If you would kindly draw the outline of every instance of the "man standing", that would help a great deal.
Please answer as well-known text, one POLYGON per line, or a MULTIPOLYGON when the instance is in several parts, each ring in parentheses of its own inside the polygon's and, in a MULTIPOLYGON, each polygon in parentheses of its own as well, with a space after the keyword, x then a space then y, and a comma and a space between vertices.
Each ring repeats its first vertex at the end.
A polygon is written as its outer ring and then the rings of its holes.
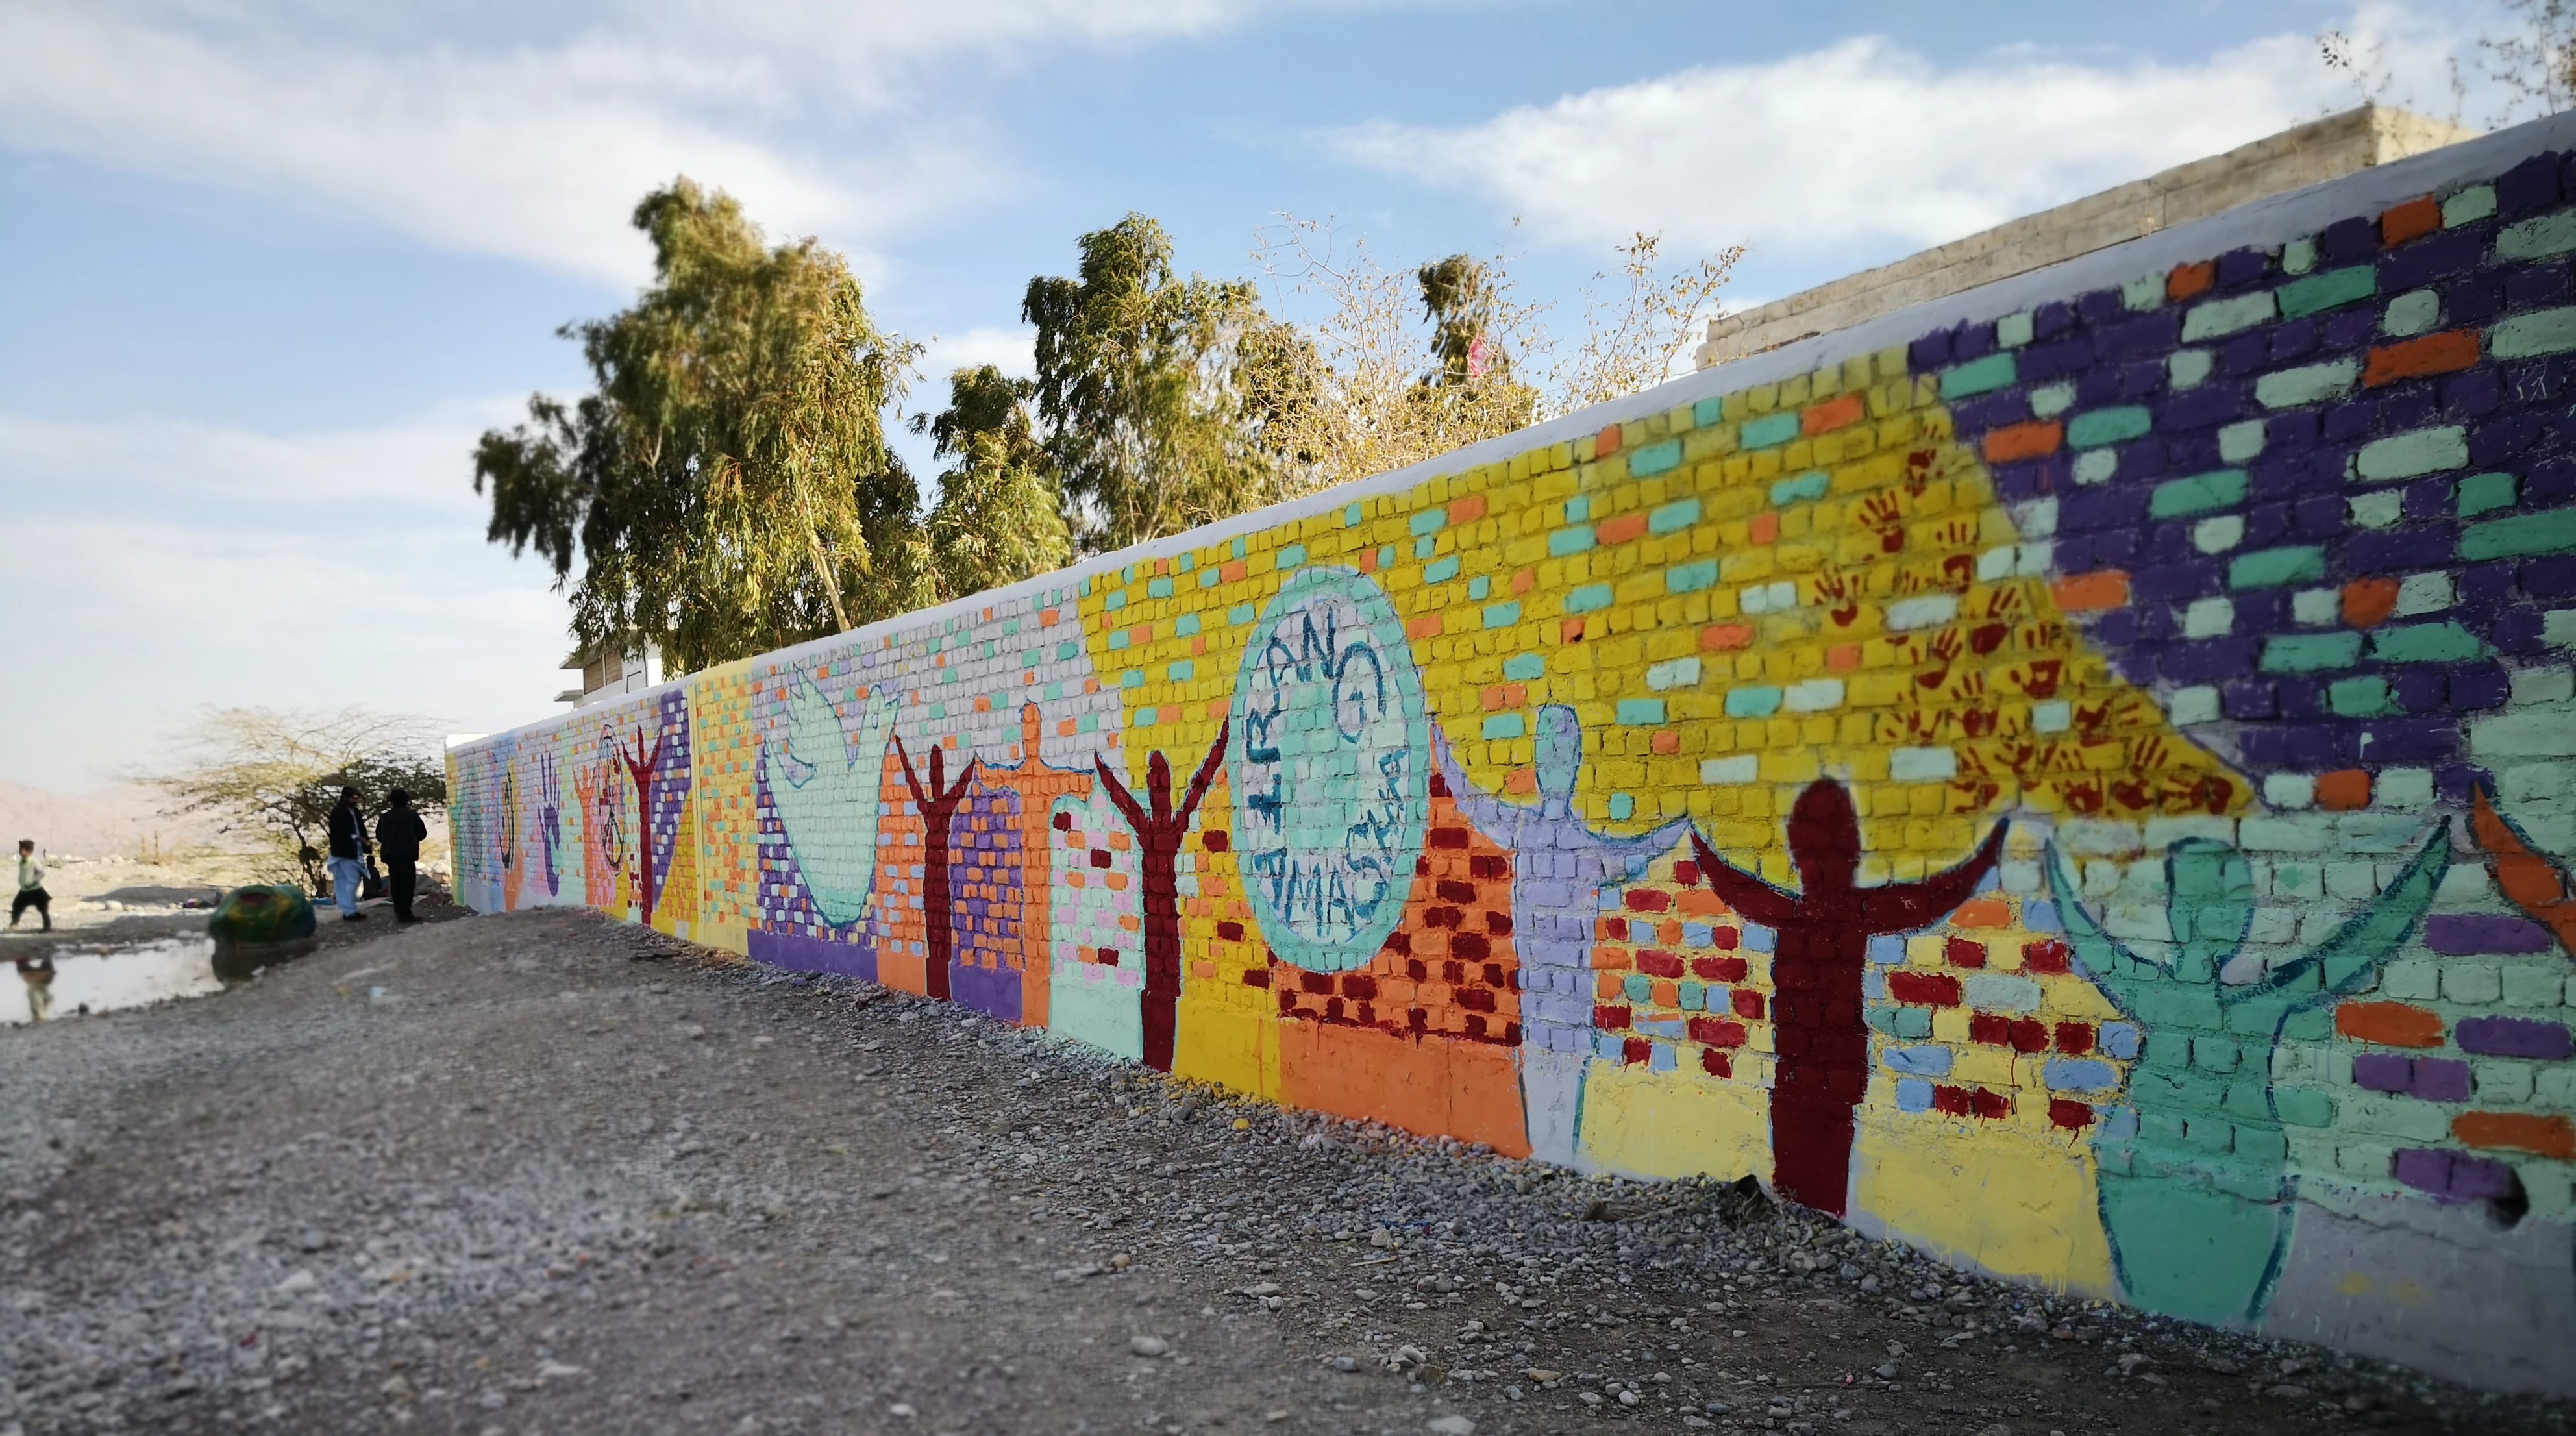
POLYGON ((426 823, 411 806, 408 791, 396 788, 388 796, 389 806, 379 819, 376 831, 377 848, 388 870, 396 923, 407 924, 419 921, 411 910, 417 883, 417 864, 420 848, 426 837, 426 823))
POLYGON ((15 928, 25 910, 32 906, 39 912, 44 930, 50 931, 50 897, 44 887, 45 870, 32 839, 22 839, 18 845, 17 866, 17 888, 10 912, 10 927, 15 928))
POLYGON ((328 815, 329 867, 332 877, 333 895, 344 922, 365 920, 357 907, 363 884, 368 845, 363 818, 358 805, 358 795, 355 787, 344 787, 338 803, 328 815))

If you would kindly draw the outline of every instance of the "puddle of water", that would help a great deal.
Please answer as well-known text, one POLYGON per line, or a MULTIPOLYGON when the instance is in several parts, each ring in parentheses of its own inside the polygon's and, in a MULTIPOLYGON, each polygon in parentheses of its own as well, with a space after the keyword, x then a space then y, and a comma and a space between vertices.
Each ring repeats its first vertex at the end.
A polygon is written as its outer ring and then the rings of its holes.
POLYGON ((218 976, 213 939, 202 936, 182 936, 129 945, 56 947, 49 959, 0 966, 0 1025, 18 1025, 208 994, 221 990, 225 981, 218 976))

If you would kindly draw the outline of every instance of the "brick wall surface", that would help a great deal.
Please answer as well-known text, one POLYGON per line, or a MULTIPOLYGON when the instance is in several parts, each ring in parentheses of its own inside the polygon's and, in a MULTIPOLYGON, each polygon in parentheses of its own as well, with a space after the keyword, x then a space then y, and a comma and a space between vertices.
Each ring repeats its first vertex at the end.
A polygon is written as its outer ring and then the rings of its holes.
POLYGON ((2565 872, 2576 847, 2576 125, 2548 121, 1922 309, 1342 491, 453 749, 456 872, 478 910, 583 903, 767 963, 864 975, 1274 1099, 1596 1169, 1759 1176, 1783 1195, 1994 1274, 2395 1356, 2493 1385, 2576 1391, 2564 1354, 2576 1332, 2576 898, 2565 872))

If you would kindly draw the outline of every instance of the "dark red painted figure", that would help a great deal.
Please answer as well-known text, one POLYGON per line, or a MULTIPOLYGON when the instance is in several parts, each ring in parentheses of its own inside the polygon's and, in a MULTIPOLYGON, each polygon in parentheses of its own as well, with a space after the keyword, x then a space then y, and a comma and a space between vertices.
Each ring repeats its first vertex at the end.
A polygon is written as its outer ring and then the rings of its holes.
POLYGON ((950 969, 953 940, 948 845, 951 820, 973 775, 977 760, 971 757, 952 786, 945 781, 943 748, 934 744, 929 757, 930 778, 927 795, 899 735, 894 740, 910 793, 925 825, 925 863, 923 901, 926 935, 926 983, 929 996, 944 1001, 951 997, 950 969))
POLYGON ((1865 888, 1853 886, 1862 851, 1856 814, 1849 791, 1833 780, 1819 780, 1802 791, 1787 822, 1787 838, 1802 890, 1791 895, 1721 861, 1694 830, 1692 837, 1701 872, 1717 895, 1739 914, 1779 931, 1773 965, 1776 1074, 1770 1105, 1776 1192, 1808 1207, 1838 1216, 1844 1213, 1856 1107, 1866 1091, 1870 1037, 1863 1013, 1863 982, 1870 936, 1927 927, 1968 899, 1997 861, 2008 824, 2000 822, 1971 859, 1921 882, 1865 888))
POLYGON ((1108 794, 1139 839, 1143 908, 1145 973, 1142 993, 1143 1059, 1151 1069, 1171 1071, 1176 1042, 1177 1000, 1181 990, 1182 948, 1176 857, 1196 810, 1217 773, 1228 741, 1230 720, 1221 729, 1176 811, 1172 803, 1172 770, 1161 750, 1150 755, 1147 776, 1151 813, 1142 808, 1124 784, 1097 755, 1094 762, 1108 794))
POLYGON ((612 729, 609 734, 610 746, 627 769, 637 792, 640 839, 639 845, 640 876, 639 891, 642 920, 650 925, 657 896, 653 866, 653 837, 652 781, 664 756, 668 735, 657 733, 648 757, 643 747, 643 730, 639 724, 632 753, 620 748, 612 729))

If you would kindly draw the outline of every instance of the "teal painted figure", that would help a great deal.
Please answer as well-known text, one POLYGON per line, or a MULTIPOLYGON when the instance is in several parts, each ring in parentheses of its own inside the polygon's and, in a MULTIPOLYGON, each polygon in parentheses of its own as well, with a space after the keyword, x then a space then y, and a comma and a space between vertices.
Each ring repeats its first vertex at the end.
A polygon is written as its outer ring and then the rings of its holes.
POLYGON ((864 915, 873 899, 884 765, 897 709, 893 696, 880 688, 863 701, 855 743, 847 735, 833 704, 810 674, 800 671, 787 686, 784 742, 774 736, 764 741, 770 795, 780 824, 818 911, 832 927, 846 927, 864 915))
POLYGON ((2130 1303, 2210 1324, 2248 1324, 2260 1319, 2292 1236, 2295 1206, 2283 1127, 2324 1127, 2331 1119, 2331 1099, 2319 1091, 2274 1086, 2273 1060, 2283 1036, 2316 1041, 2330 1034, 2332 1002, 2364 987, 2425 914, 2451 858, 2446 827, 2436 827, 2397 877, 2365 909, 2304 954, 2273 962, 2245 946, 2255 913, 2251 864, 2235 847, 2209 838, 2184 839, 2168 848, 2166 909, 2173 943, 2162 960, 2128 951, 2086 913, 2055 849, 2049 851, 2048 875, 2076 964, 2144 1035, 2128 1080, 2128 1103, 2108 1109, 2096 1144, 2101 1214, 2122 1288, 2130 1303))

